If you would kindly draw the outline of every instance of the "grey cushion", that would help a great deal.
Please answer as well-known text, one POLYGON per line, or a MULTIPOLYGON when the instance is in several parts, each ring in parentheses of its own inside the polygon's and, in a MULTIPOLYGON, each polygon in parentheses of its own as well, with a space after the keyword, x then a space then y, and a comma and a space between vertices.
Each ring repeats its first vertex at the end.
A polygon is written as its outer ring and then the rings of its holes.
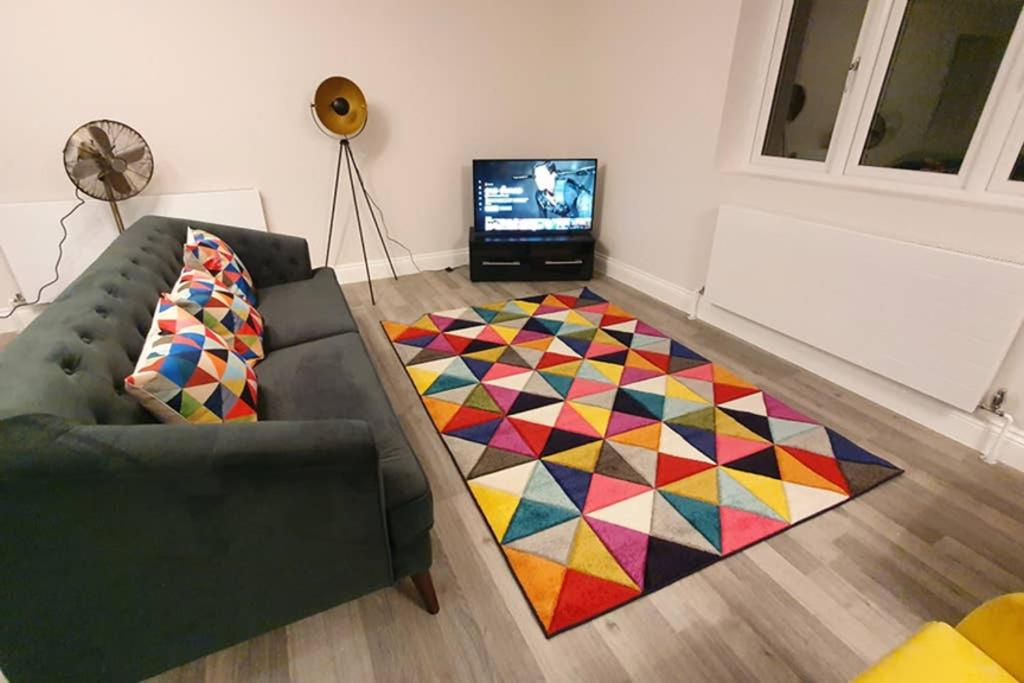
POLYGON ((400 546, 432 526, 432 505, 428 484, 418 461, 409 446, 360 337, 354 333, 347 333, 273 351, 256 368, 258 379, 259 416, 261 420, 303 420, 337 418, 363 419, 370 424, 380 459, 392 547, 400 546))
POLYGON ((357 327, 339 286, 334 271, 329 268, 319 268, 313 272, 313 278, 259 289, 260 302, 258 308, 264 319, 264 346, 267 352, 346 332, 357 332, 357 327))

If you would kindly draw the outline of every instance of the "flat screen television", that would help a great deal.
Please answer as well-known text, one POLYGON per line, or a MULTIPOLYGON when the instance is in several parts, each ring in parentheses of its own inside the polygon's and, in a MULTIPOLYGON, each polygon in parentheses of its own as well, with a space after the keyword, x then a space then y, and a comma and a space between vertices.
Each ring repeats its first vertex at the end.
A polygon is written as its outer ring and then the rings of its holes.
POLYGON ((492 235, 573 233, 592 230, 597 170, 597 159, 573 159, 485 160, 477 159, 473 163, 475 231, 492 235))

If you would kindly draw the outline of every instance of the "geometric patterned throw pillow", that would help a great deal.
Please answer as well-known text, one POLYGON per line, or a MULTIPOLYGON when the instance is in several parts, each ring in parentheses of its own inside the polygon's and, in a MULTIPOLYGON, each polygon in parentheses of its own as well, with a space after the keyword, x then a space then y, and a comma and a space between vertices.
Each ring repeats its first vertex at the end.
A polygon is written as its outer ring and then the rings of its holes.
POLYGON ((264 326, 261 314, 242 297, 220 284, 218 280, 204 271, 185 268, 168 296, 170 300, 202 321, 205 325, 224 339, 232 349, 251 365, 264 358, 263 342, 262 338, 264 326))
POLYGON ((152 325, 133 373, 125 379, 125 390, 159 420, 166 423, 195 423, 256 422, 257 379, 253 370, 223 339, 189 312, 174 303, 165 295, 160 298, 152 325))
POLYGON ((184 247, 183 258, 185 268, 204 270, 214 277, 225 287, 240 294, 253 306, 258 305, 255 287, 250 274, 239 257, 224 240, 209 232, 188 227, 187 238, 184 247))

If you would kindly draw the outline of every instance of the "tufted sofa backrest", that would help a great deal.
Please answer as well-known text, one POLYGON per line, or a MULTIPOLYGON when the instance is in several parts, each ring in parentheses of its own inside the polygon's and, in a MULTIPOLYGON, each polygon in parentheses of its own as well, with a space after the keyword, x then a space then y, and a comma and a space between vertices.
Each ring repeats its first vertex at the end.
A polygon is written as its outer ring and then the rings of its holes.
POLYGON ((252 273, 257 287, 309 276, 308 256, 304 263, 274 262, 253 250, 248 243, 253 231, 179 219, 146 216, 122 233, 77 280, 73 283, 0 354, 0 419, 24 414, 46 414, 85 424, 127 424, 153 422, 154 418, 124 391, 123 379, 132 372, 150 325, 159 295, 171 288, 181 271, 183 246, 188 226, 208 229, 226 240, 235 249, 252 273))

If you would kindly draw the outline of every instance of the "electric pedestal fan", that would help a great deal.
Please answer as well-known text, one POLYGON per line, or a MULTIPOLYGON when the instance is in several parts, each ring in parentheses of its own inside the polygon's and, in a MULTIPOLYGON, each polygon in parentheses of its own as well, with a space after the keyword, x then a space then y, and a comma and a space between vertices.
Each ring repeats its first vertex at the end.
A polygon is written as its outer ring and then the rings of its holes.
POLYGON ((123 221, 116 202, 135 196, 147 186, 153 174, 153 159, 149 146, 137 131, 120 122, 104 119, 92 121, 81 126, 72 133, 64 146, 63 159, 66 173, 76 188, 76 196, 80 201, 59 220, 62 231, 53 277, 38 288, 35 299, 28 301, 19 293, 11 309, 0 316, 0 320, 10 318, 18 308, 40 303, 44 290, 58 282, 60 277, 59 270, 68 233, 65 221, 86 202, 78 195, 79 191, 93 198, 109 202, 119 233, 124 231, 123 221))
POLYGON ((64 164, 68 177, 81 192, 93 198, 109 202, 119 232, 124 232, 124 225, 116 202, 135 196, 142 191, 150 181, 153 173, 153 159, 149 146, 139 133, 125 124, 116 121, 103 119, 92 121, 81 126, 72 133, 64 147, 64 164))

